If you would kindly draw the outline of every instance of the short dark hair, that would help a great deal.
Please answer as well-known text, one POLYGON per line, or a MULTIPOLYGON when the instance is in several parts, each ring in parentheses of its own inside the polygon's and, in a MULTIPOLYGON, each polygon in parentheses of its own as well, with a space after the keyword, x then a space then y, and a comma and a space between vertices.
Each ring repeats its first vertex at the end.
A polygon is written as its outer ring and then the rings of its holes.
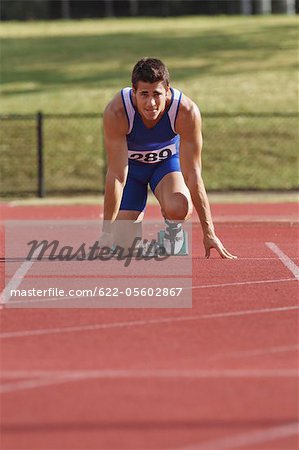
POLYGON ((154 83, 160 81, 162 81, 165 87, 169 87, 170 78, 168 69, 162 61, 158 59, 145 57, 147 58, 143 58, 137 62, 133 69, 132 78, 131 78, 134 89, 137 89, 138 82, 141 81, 149 83, 154 83))

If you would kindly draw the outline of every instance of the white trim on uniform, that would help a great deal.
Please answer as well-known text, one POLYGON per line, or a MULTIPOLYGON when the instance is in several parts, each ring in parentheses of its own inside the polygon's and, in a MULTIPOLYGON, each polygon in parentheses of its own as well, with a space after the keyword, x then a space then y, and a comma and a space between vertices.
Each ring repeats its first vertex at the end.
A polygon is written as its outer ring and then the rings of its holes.
POLYGON ((133 127, 135 114, 135 110, 132 104, 131 97, 131 88, 129 87, 125 87, 127 88, 122 89, 121 94, 122 92, 122 97, 129 124, 129 128, 127 134, 131 134, 129 133, 131 132, 133 127))
POLYGON ((178 109, 180 104, 182 93, 182 92, 174 88, 172 88, 173 93, 173 97, 171 105, 168 111, 168 114, 173 132, 177 134, 175 129, 175 125, 176 119, 178 113, 178 109))

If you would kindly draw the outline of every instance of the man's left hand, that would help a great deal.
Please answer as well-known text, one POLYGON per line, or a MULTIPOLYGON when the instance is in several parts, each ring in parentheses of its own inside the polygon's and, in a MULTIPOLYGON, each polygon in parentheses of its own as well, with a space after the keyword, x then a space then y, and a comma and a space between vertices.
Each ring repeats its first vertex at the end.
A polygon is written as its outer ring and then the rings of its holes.
POLYGON ((205 249, 205 257, 208 258, 210 257, 210 252, 211 248, 215 248, 222 258, 227 259, 237 259, 237 256, 233 255, 226 250, 219 238, 215 235, 212 237, 205 236, 203 241, 205 249))

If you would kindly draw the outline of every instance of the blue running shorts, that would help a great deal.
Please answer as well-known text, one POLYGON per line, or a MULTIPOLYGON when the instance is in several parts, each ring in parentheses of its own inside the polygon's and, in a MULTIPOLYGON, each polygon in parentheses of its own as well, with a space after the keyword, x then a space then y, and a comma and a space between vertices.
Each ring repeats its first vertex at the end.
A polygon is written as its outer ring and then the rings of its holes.
POLYGON ((127 180, 124 189, 121 203, 120 210, 144 211, 146 205, 148 189, 148 185, 149 183, 153 193, 155 189, 164 176, 172 172, 181 172, 179 154, 175 154, 168 159, 162 162, 155 164, 146 164, 135 161, 129 160, 129 166, 127 180))

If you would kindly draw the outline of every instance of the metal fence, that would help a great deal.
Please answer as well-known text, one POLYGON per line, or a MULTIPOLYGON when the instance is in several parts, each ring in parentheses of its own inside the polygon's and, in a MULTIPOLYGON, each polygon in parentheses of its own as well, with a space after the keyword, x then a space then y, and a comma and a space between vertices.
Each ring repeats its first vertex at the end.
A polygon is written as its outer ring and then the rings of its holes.
POLYGON ((88 193, 103 192, 104 186, 105 159, 103 150, 101 116, 92 114, 78 115, 49 115, 39 113, 35 116, 1 116, 1 180, 3 196, 26 195, 37 195, 41 197, 46 195, 88 193))
MULTIPOLYGON (((104 189, 104 183, 106 170, 103 144, 102 115, 90 114, 56 115, 38 113, 37 115, 13 115, 1 117, 1 197, 60 195, 102 193, 104 189)), ((233 114, 216 113, 212 114, 203 113, 204 150, 203 155, 204 179, 208 190, 265 189, 285 190, 298 188, 297 157, 298 130, 296 113, 272 114, 251 114, 247 113, 233 114)))

